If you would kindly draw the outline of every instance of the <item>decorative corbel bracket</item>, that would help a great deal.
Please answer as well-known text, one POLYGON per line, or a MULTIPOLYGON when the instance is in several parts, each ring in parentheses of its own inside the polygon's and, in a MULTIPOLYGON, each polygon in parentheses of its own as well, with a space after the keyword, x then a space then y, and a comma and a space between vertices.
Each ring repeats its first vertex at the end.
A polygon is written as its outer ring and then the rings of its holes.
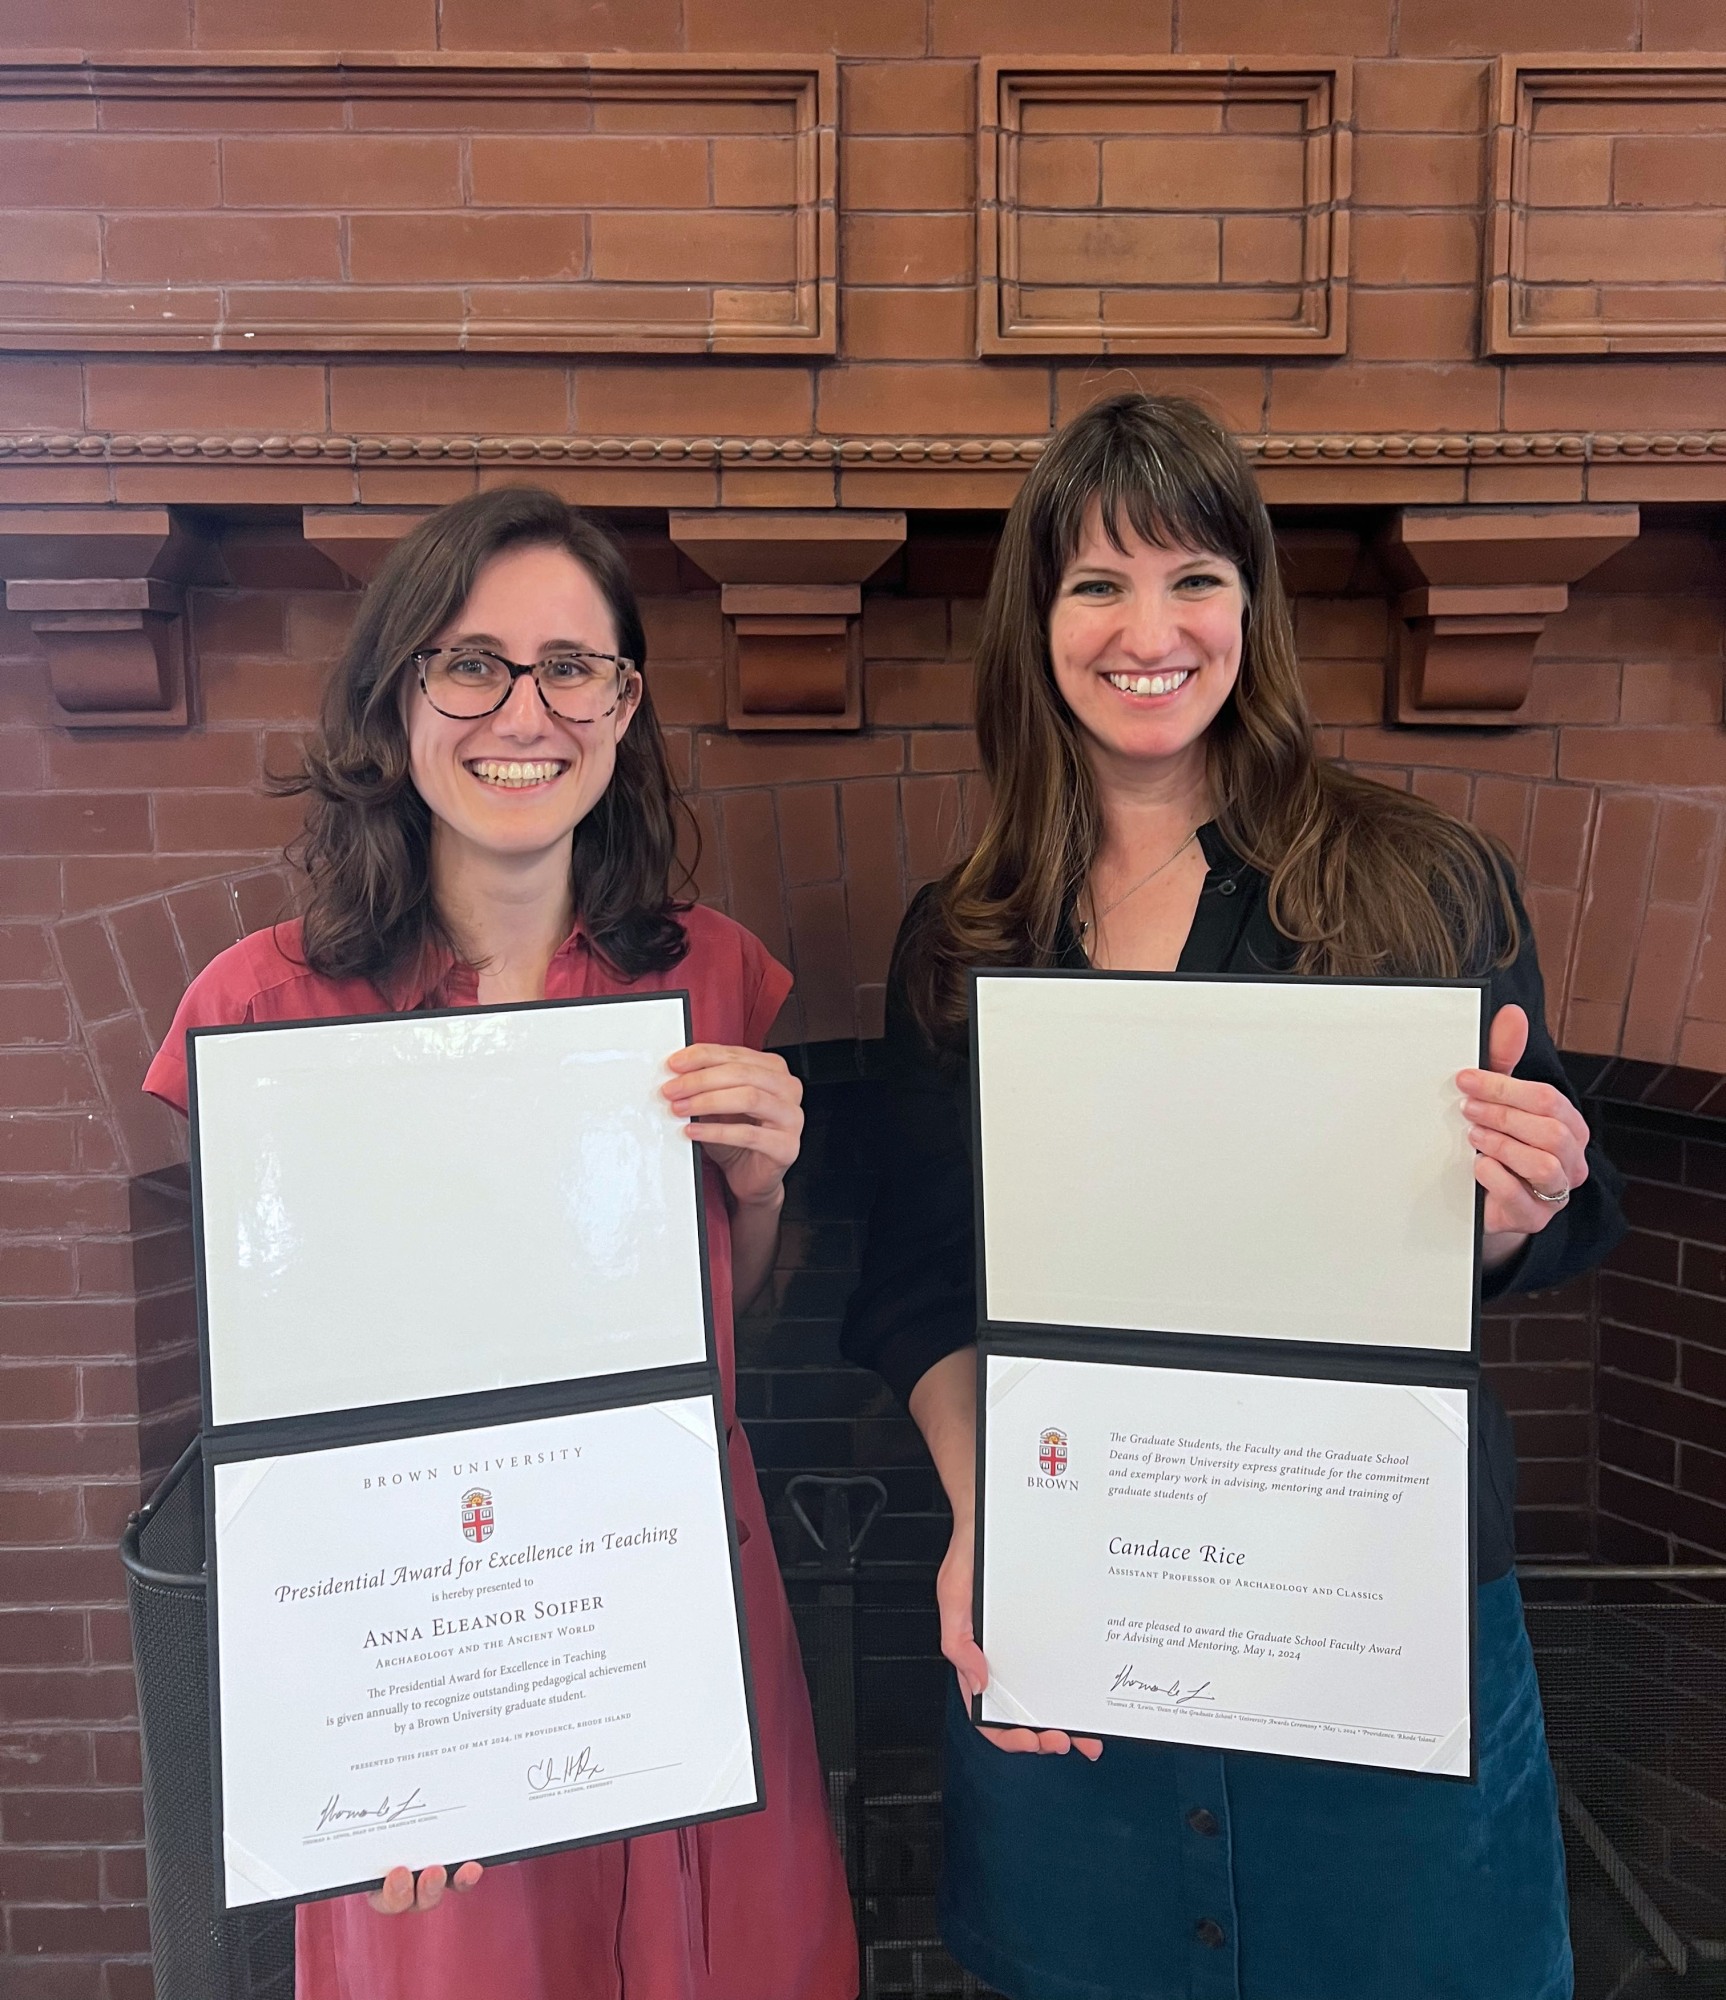
POLYGON ((427 517, 428 509, 330 509, 307 507, 302 510, 302 530, 305 541, 336 565, 352 581, 363 586, 372 580, 397 542, 427 517))
POLYGON ((725 680, 727 723, 733 730, 853 730, 862 723, 861 584, 904 545, 907 518, 900 512, 761 512, 757 511, 671 512, 670 540, 720 586, 725 622, 725 680))
POLYGON ((7 609, 25 617, 44 648, 61 723, 70 728, 183 729, 189 721, 193 666, 189 622, 184 615, 184 587, 205 548, 200 536, 174 511, 154 508, 0 508, 0 565, 7 609))
POLYGON ((1402 508, 1383 537, 1379 549, 1394 579, 1404 586, 1393 623, 1393 654, 1387 686, 1387 715, 1400 724, 1514 725, 1530 694, 1534 646, 1552 617, 1567 608, 1569 587, 1638 536, 1639 508, 1628 505, 1464 509, 1402 508))

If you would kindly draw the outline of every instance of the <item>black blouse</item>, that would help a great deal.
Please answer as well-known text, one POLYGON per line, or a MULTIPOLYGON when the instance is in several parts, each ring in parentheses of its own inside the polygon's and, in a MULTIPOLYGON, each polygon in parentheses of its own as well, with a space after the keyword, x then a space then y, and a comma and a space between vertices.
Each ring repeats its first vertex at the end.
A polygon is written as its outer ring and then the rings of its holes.
MULTIPOLYGON (((847 1309, 842 1345, 847 1358, 880 1374, 902 1400, 936 1361, 976 1342, 977 1320, 968 1060, 962 1048, 936 1050, 910 1015, 903 962, 906 941, 925 915, 931 890, 923 890, 901 925, 886 1002, 886 1112, 881 1179, 869 1222, 860 1283, 847 1309)), ((1199 974, 1291 971, 1295 950, 1270 922, 1266 878, 1234 856, 1212 823, 1199 829, 1208 872, 1177 970, 1199 974)), ((1589 1145, 1589 1179, 1512 1261, 1485 1276, 1486 1298, 1556 1287, 1603 1259, 1624 1231, 1619 1177, 1597 1146, 1589 1145)), ((1479 1581, 1492 1581, 1512 1568, 1515 1453, 1509 1420, 1495 1391, 1486 1383, 1480 1401, 1479 1581)), ((1529 1017, 1529 1043, 1515 1074, 1554 1085, 1574 1097, 1545 1023, 1543 984, 1528 921, 1518 901, 1519 945, 1513 962, 1490 973, 1489 1017, 1506 1004, 1519 1004, 1529 1017)), ((1058 962, 1081 969, 1087 962, 1075 935, 1058 962)))

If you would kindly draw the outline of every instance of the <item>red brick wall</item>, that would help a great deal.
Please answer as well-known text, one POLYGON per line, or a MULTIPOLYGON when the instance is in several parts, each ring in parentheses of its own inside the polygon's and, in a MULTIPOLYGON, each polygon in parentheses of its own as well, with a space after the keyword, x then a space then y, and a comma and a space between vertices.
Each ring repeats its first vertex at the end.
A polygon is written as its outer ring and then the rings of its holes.
POLYGON ((1581 1558, 1595 1554, 1596 1417, 1596 1277, 1591 1273, 1562 1290, 1512 1299, 1482 1315, 1482 1356, 1485 1369, 1511 1415, 1519 1464, 1515 1527, 1517 1550, 1522 1557, 1581 1558))
POLYGON ((1726 1093, 1717 1077, 1623 1063, 1609 1065, 1596 1087, 1610 1094, 1599 1107, 1605 1140, 1629 1180, 1626 1206, 1632 1230, 1599 1278, 1597 1547, 1603 1559, 1635 1562, 1693 1562, 1726 1559, 1726 1093))
POLYGON ((1380 724, 1385 609, 1369 597, 1303 603, 1297 626, 1310 687, 1330 745, 1359 767, 1414 788, 1503 838, 1523 870, 1548 986, 1549 1021, 1563 1048, 1726 1070, 1726 884, 1720 869, 1726 739, 1720 734, 1723 620, 1718 532, 1706 521, 1651 512, 1642 537, 1580 585, 1538 643, 1527 727, 1501 732, 1390 729, 1380 724))
MULTIPOLYGON (((341 505, 445 498, 512 442, 539 447, 582 497, 606 505, 996 506, 1012 495, 1021 455, 1115 363, 1205 393, 1261 448, 1273 498, 1310 504, 1716 500, 1726 493, 1726 282, 1717 271, 1719 76, 1705 75, 1683 106, 1658 101, 1669 65, 1726 51, 1726 16, 1703 0, 1591 0, 1554 15, 1553 0, 1190 0, 844 0, 789 7, 760 0, 267 0, 0 0, 0 47, 208 58, 193 110, 77 96, 11 106, 0 162, 16 215, 0 280, 0 425, 37 441, 0 465, 0 492, 15 502, 341 505), (583 211, 563 170, 581 121, 517 104, 510 64, 619 50, 743 73, 763 50, 824 79, 812 126, 820 162, 802 195, 814 260, 798 290, 781 172, 694 185, 705 111, 668 111, 665 144, 617 169, 616 132, 583 168, 583 211), (1315 271, 1338 275, 1335 326, 1302 347, 1291 248, 1317 202, 1290 175, 1293 138, 1259 171, 1279 102, 1207 109, 1172 97, 1123 102, 1096 83, 1142 59, 1173 59, 1193 78, 1227 57, 1329 78, 1339 145, 1314 184, 1335 192, 1347 230, 1312 246, 1315 271), (219 65, 247 49, 279 57, 340 48, 429 63, 505 51, 494 100, 406 135, 375 105, 364 137, 325 99, 224 100, 219 65), (1002 188, 979 134, 979 58, 1092 61, 1076 172, 1002 188), (1605 79, 1569 142, 1552 151, 1547 94, 1506 101, 1494 59, 1559 37, 1605 79), (524 118, 557 130, 543 179, 460 188, 458 142, 476 123, 519 166, 524 118), (1051 280, 1005 336, 989 268, 1005 240, 1051 280), (1145 300, 1142 203, 1161 204, 1187 254, 1163 296, 1145 300), (1555 355, 1494 310, 1519 282, 1541 325, 1583 328, 1555 355), (1514 199, 1498 155, 1519 129, 1539 166, 1514 199), (693 270, 666 261, 666 214, 701 255, 693 270), (603 460, 570 447, 601 437, 650 448, 603 460), (140 440, 166 435, 192 446, 156 464, 140 440), (581 331, 559 330, 574 292, 588 294, 581 331), (740 443, 730 456, 688 454, 689 439, 740 443), (1590 284, 1574 281, 1576 236, 1588 244, 1590 284), (232 141, 235 185, 219 185, 220 147, 232 141)), ((365 104, 384 86, 344 71, 365 104)))

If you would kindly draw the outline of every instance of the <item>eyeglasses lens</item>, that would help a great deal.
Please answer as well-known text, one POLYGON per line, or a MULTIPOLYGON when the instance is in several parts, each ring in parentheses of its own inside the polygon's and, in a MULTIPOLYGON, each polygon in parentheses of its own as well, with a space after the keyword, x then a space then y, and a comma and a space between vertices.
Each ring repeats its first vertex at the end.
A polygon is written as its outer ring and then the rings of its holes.
MULTIPOLYGON (((421 664, 426 695, 438 711, 455 719, 477 719, 498 709, 507 699, 514 681, 509 665, 486 653, 441 652, 425 658, 421 664)), ((623 669, 612 659, 574 652, 542 660, 532 670, 545 705, 562 719, 577 722, 599 720, 617 706, 623 669)))

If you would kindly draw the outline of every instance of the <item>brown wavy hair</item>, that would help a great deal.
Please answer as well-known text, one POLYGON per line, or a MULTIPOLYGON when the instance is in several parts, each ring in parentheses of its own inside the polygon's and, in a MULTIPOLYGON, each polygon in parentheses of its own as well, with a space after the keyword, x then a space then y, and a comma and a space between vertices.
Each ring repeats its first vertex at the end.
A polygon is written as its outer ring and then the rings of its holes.
MULTIPOLYGON (((503 550, 527 546, 561 547, 590 574, 613 615, 619 653, 645 668, 646 640, 624 553, 609 533, 549 490, 525 485, 502 487, 462 499, 429 516, 396 545, 365 592, 349 640, 325 687, 319 724, 304 748, 301 770, 273 780, 275 791, 309 798, 306 828, 292 854, 304 871, 302 953, 312 969, 331 978, 366 977, 382 988, 413 974, 440 952, 460 955, 433 897, 430 874, 432 816, 411 780, 403 695, 413 653, 432 641, 467 599, 483 563, 503 550)), ((595 947, 626 977, 671 968, 688 950, 680 913, 690 905, 673 894, 679 811, 689 818, 672 780, 646 677, 642 672, 638 710, 619 744, 612 783, 574 832, 570 875, 574 907, 595 947)))
POLYGON ((937 885, 905 947, 904 968, 913 1015, 934 1039, 953 1033, 967 1017, 966 968, 982 964, 1049 965, 1059 957, 1103 839, 1103 807, 1078 725, 1055 683, 1048 641, 1050 612, 1093 501, 1111 540, 1122 553, 1128 529, 1150 544, 1229 558, 1241 575, 1246 605, 1239 679, 1207 733, 1208 777, 1219 830, 1236 854, 1268 877, 1269 914, 1305 973, 1447 976, 1480 971, 1515 954, 1517 927, 1506 862, 1485 836, 1420 799, 1354 775, 1317 754, 1269 517, 1247 462, 1217 421, 1188 400, 1132 392, 1102 400, 1065 426, 1034 466, 1008 516, 987 592, 976 657, 976 725, 981 762, 991 790, 987 819, 973 854, 937 885))

